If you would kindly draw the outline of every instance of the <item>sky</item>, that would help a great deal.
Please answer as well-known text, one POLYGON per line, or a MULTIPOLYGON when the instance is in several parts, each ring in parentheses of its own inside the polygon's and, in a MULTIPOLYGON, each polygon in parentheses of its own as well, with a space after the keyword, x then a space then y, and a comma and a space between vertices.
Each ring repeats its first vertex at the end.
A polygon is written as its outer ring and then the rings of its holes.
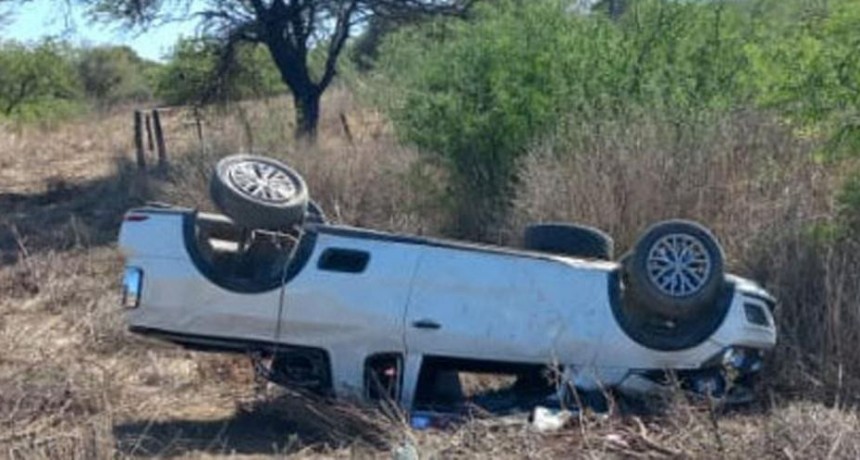
POLYGON ((75 44, 99 45, 104 44, 123 44, 132 47, 140 56, 152 60, 162 60, 180 36, 193 36, 195 31, 194 24, 189 22, 179 23, 172 23, 157 27, 153 27, 144 32, 131 32, 118 28, 116 24, 94 24, 86 18, 82 9, 78 7, 73 9, 69 16, 65 2, 54 0, 34 0, 15 9, 11 20, 0 31, 0 38, 27 42, 36 41, 48 36, 65 39, 75 44))
MULTIPOLYGON (((86 18, 83 9, 79 7, 73 8, 70 15, 67 6, 69 2, 58 0, 33 0, 16 8, 11 19, 4 27, 0 27, 0 39, 11 39, 26 42, 37 41, 45 37, 58 37, 78 45, 122 44, 132 47, 140 56, 150 60, 163 61, 180 36, 194 36, 196 26, 191 22, 179 23, 175 22, 152 28, 144 32, 132 32, 118 28, 116 24, 107 24, 93 23, 86 18)), ((578 6, 593 4, 596 0, 574 0, 578 6)))

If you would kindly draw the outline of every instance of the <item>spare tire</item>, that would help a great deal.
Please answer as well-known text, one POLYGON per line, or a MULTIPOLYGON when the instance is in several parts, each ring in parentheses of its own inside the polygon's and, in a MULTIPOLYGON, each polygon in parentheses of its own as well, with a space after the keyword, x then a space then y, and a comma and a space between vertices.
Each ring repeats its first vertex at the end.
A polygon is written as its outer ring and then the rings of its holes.
POLYGON ((614 243, 611 237, 602 231, 591 227, 559 223, 532 224, 526 228, 524 236, 524 247, 531 250, 593 259, 612 260, 614 243))
POLYGON ((711 232, 697 223, 683 220, 672 220, 659 223, 649 228, 638 240, 631 254, 622 262, 627 297, 639 308, 668 319, 679 320, 690 318, 715 305, 724 280, 724 258, 722 248, 711 232))
POLYGON ((210 194, 213 201, 220 210, 238 224, 243 227, 273 230, 286 229, 302 222, 305 216, 308 204, 308 192, 304 180, 296 171, 279 161, 266 157, 250 155, 233 155, 221 159, 217 164, 210 182, 210 194))

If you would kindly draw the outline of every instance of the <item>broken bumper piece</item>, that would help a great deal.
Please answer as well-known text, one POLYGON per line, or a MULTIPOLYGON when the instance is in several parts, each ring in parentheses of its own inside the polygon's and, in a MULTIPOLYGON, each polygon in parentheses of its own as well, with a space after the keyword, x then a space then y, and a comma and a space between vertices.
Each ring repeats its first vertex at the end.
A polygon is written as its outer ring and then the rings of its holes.
POLYGON ((670 372, 649 370, 643 371, 632 371, 615 387, 619 393, 627 397, 640 398, 667 397, 679 390, 710 398, 727 405, 748 403, 753 400, 752 387, 756 376, 762 368, 763 351, 759 350, 739 347, 729 347, 707 362, 699 369, 670 372))

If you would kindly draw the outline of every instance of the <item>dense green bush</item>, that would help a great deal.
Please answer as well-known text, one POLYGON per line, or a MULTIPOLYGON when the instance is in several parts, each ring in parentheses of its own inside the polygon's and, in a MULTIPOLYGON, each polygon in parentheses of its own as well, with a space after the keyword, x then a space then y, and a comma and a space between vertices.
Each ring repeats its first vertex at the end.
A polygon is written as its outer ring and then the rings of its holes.
POLYGON ((28 44, 11 41, 0 43, 0 117, 22 121, 58 120, 86 113, 90 107, 107 108, 118 103, 149 100, 152 96, 150 75, 157 64, 142 60, 131 48, 107 46, 90 48, 77 48, 65 43, 48 39, 38 43, 28 44))
POLYGON ((152 89, 150 79, 150 74, 156 68, 157 64, 143 60, 130 48, 123 46, 105 46, 83 49, 79 51, 76 61, 79 78, 86 96, 96 104, 102 107, 128 101, 144 101, 152 98, 152 89))
POLYGON ((600 11, 585 15, 570 8, 568 2, 553 0, 507 1, 481 5, 469 21, 448 21, 409 28, 389 38, 382 51, 378 68, 386 90, 384 102, 401 138, 444 159, 451 170, 458 199, 470 197, 457 212, 467 227, 483 226, 503 212, 516 186, 516 161, 533 142, 576 120, 635 120, 644 112, 695 130, 716 113, 762 107, 803 128, 797 134, 822 140, 829 139, 831 145, 857 152, 860 142, 860 3, 853 1, 763 0, 696 2, 645 0, 629 3, 623 15, 613 18, 600 11))
POLYGON ((15 42, 0 43, 0 117, 30 120, 61 117, 70 114, 80 107, 81 92, 79 82, 70 58, 71 50, 63 43, 47 40, 35 45, 30 46, 15 42))
POLYGON ((458 213, 467 233, 503 214, 516 183, 515 164, 532 142, 550 133, 565 119, 615 119, 645 110, 665 113, 684 124, 705 111, 729 109, 752 98, 752 88, 744 76, 748 66, 743 42, 757 36, 757 17, 738 7, 717 3, 672 2, 647 0, 635 3, 618 22, 600 14, 583 15, 570 11, 567 2, 543 0, 530 2, 508 1, 480 7, 471 21, 441 22, 400 32, 389 40, 381 55, 381 72, 386 88, 395 88, 386 102, 398 133, 406 140, 445 159, 454 175, 456 194, 473 198, 458 213))
POLYGON ((804 135, 829 138, 829 153, 860 154, 860 3, 852 0, 834 0, 827 2, 812 2, 796 0, 787 0, 778 11, 782 14, 778 27, 770 27, 762 40, 747 45, 746 50, 752 62, 751 80, 755 83, 758 94, 757 102, 766 107, 774 108, 804 129, 804 135))
POLYGON ((285 89, 278 71, 264 47, 245 45, 240 45, 232 59, 222 60, 223 46, 215 40, 207 38, 194 39, 182 39, 177 43, 167 64, 157 72, 156 96, 165 102, 174 105, 196 104, 231 101, 283 93, 285 89))
POLYGON ((576 94, 589 91, 591 84, 570 85, 583 66, 604 68, 612 64, 606 57, 589 52, 596 42, 609 42, 613 38, 601 33, 608 29, 599 22, 571 20, 563 16, 556 3, 540 2, 527 6, 504 5, 497 8, 485 7, 478 10, 475 22, 440 22, 398 33, 384 48, 382 65, 387 87, 401 90, 392 99, 392 117, 400 135, 424 149, 438 154, 451 166, 462 232, 473 232, 486 220, 494 220, 503 208, 511 187, 516 159, 528 141, 549 131, 577 100, 576 94), (588 43, 577 43, 577 37, 589 37, 588 43))

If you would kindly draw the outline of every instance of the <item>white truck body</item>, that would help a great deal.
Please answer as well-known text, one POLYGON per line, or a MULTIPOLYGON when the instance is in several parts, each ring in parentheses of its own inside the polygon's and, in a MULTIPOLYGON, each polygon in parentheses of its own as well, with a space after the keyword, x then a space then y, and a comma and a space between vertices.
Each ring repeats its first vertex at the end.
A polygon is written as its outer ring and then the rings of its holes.
POLYGON ((754 283, 731 276, 728 308, 709 336, 694 346, 677 350, 656 350, 640 344, 624 330, 613 305, 618 288, 617 263, 586 260, 525 251, 395 235, 340 226, 306 225, 299 250, 288 264, 302 264, 286 271, 284 282, 258 293, 221 286, 202 270, 187 236, 196 212, 178 209, 132 210, 120 231, 119 244, 128 266, 143 274, 137 301, 125 312, 130 330, 187 344, 240 351, 277 344, 323 349, 329 358, 332 390, 340 399, 365 395, 365 364, 368 358, 382 353, 403 356, 403 389, 398 396, 404 408, 411 407, 422 362, 427 356, 495 362, 561 364, 580 386, 620 385, 632 371, 653 369, 694 370, 732 346, 766 351, 775 345, 776 331, 770 309, 770 296, 754 283), (321 259, 332 253, 344 255, 345 267, 324 268, 321 259), (764 325, 751 322, 746 310, 753 303, 766 315, 764 325))

